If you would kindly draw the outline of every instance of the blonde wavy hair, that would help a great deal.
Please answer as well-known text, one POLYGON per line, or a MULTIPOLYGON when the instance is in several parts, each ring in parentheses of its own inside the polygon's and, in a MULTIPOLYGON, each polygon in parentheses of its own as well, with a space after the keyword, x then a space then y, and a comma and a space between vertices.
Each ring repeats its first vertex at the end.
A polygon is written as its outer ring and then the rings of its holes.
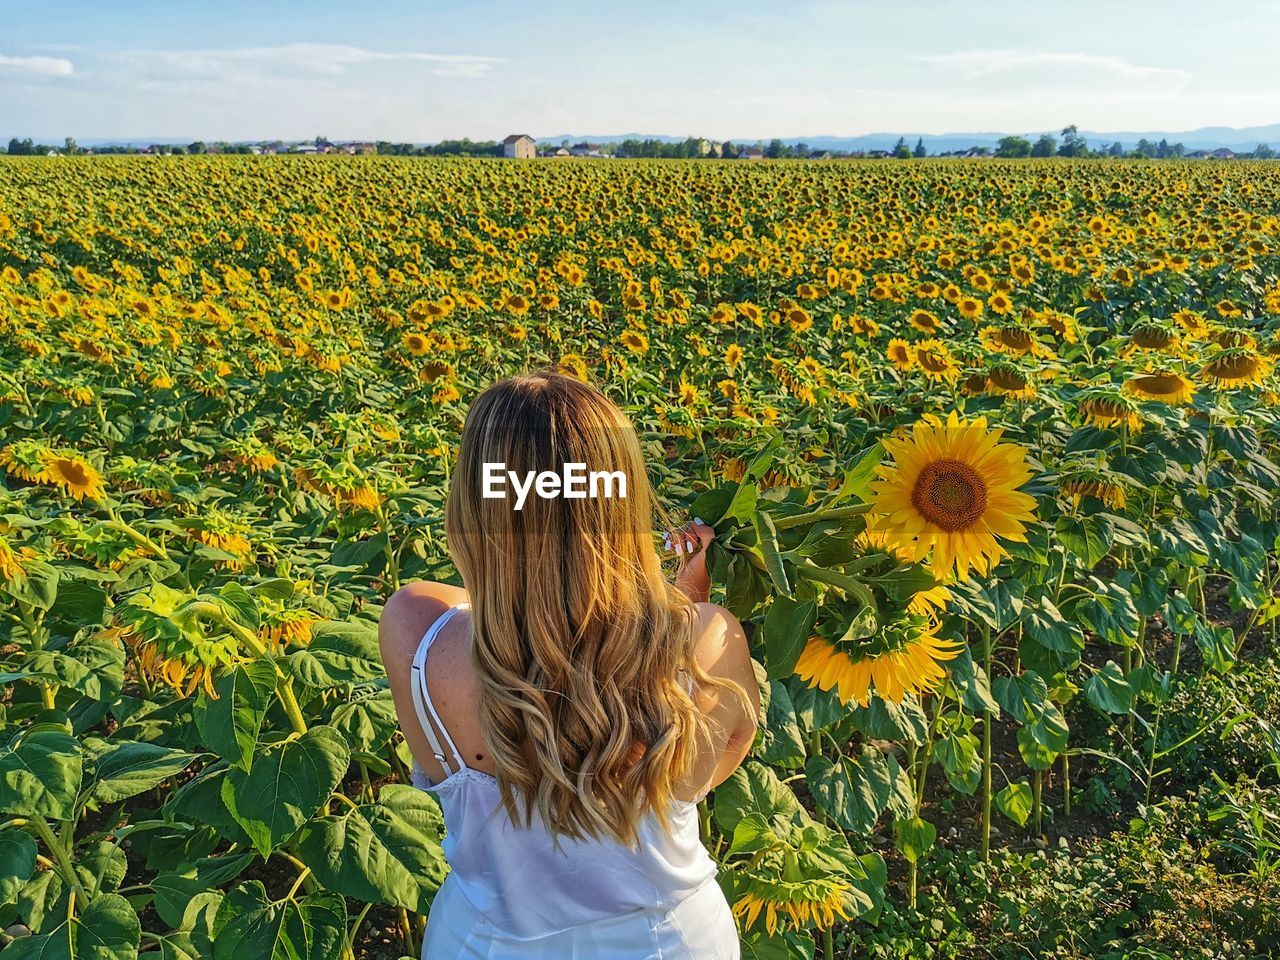
POLYGON ((479 395, 469 409, 446 505, 446 530, 450 552, 471 599, 471 659, 481 684, 479 713, 482 738, 494 757, 502 804, 513 823, 531 824, 535 808, 553 834, 578 838, 608 835, 634 847, 641 817, 652 808, 664 830, 676 780, 688 773, 702 743, 710 743, 710 722, 687 692, 683 677, 745 696, 739 684, 711 676, 694 661, 699 619, 693 603, 665 578, 652 534, 659 510, 635 433, 625 415, 601 393, 569 375, 541 372, 500 381, 479 395), (626 498, 528 498, 517 512, 512 499, 484 498, 485 464, 499 464, 523 477, 527 472, 560 471, 565 463, 582 463, 591 471, 620 471, 626 476, 626 498))

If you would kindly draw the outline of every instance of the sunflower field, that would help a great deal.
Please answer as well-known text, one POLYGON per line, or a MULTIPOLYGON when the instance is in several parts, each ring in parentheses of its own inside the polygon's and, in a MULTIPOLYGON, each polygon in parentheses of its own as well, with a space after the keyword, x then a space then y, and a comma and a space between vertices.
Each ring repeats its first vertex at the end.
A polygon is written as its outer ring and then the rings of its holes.
POLYGON ((413 786, 376 643, 380 605, 407 580, 455 578, 443 542, 443 499, 467 402, 496 378, 550 364, 599 386, 634 418, 663 502, 717 527, 709 555, 716 597, 747 625, 766 711, 750 759, 701 806, 702 830, 750 957, 1265 957, 1280 949, 1279 423, 1280 167, 1260 162, 573 162, 213 156, 9 158, 0 165, 0 955, 9 958, 391 958, 417 955, 430 901, 445 875, 438 806, 413 786))

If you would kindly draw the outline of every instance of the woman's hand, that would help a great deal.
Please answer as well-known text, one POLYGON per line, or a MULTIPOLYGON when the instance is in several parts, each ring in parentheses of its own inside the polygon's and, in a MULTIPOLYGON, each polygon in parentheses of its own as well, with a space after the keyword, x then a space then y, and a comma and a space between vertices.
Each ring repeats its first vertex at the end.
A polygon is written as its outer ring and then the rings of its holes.
POLYGON ((710 577, 706 564, 706 549, 715 537, 715 530, 698 518, 694 518, 693 522, 664 534, 664 544, 668 551, 675 553, 681 560, 681 566, 675 581, 677 586, 695 602, 708 602, 710 593, 710 577))

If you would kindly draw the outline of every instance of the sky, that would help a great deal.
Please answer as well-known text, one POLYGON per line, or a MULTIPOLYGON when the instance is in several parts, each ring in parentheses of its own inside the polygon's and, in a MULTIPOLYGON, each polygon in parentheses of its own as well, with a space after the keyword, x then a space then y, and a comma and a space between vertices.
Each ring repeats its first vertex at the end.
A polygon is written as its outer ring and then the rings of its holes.
POLYGON ((883 132, 1037 132, 1074 123, 1086 131, 1183 131, 1205 126, 1246 126, 1280 123, 1280 78, 1273 69, 1280 0, 1066 0, 774 0, 512 0, 215 0, 0 0, 0 137, 242 140, 315 138, 432 142, 447 138, 499 139, 509 133, 603 135, 638 133, 745 140, 883 132))

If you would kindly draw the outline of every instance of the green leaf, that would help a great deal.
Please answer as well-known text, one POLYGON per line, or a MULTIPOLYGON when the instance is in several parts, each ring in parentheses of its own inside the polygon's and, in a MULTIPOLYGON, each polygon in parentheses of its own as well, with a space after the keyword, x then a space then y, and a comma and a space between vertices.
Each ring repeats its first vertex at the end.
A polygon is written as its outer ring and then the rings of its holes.
POLYGON ((973 795, 981 781, 982 764, 979 754, 979 740, 970 733, 948 733, 940 738, 935 745, 934 756, 941 763, 949 781, 955 790, 965 795, 973 795))
POLYGON ((1108 660, 1104 667, 1097 671, 1086 681, 1084 689, 1086 696, 1097 708, 1105 713, 1120 714, 1127 714, 1131 708, 1133 693, 1122 669, 1114 661, 1108 660))
POLYGON ((291 654, 288 659, 292 673, 310 687, 324 688, 379 679, 385 676, 378 643, 376 626, 365 621, 331 621, 316 625, 313 629, 313 639, 306 649, 291 654))
POLYGON ((776 833, 784 836, 789 832, 792 818, 798 815, 805 820, 809 818, 790 789, 781 783, 773 769, 754 761, 747 761, 714 791, 714 816, 717 824, 723 833, 731 837, 739 821, 750 813, 759 813, 776 833))
POLYGON ((76 740, 60 728, 46 725, 30 727, 10 748, 0 753, 0 811, 19 816, 40 816, 60 820, 73 819, 76 796, 80 789, 83 773, 81 750, 76 740))
POLYGON ((347 918, 345 904, 340 896, 327 892, 312 894, 301 900, 270 901, 261 882, 256 880, 243 884, 226 895, 215 916, 213 960, 328 960, 340 956, 345 938, 347 918))
POLYGON ((1004 815, 1020 826, 1025 826, 1031 814, 1033 805, 1033 795, 1031 787, 1024 781, 1019 781, 1008 785, 997 793, 994 799, 997 807, 1004 815))
POLYGON ((390 690, 380 690, 375 694, 350 701, 337 707, 328 722, 341 732, 353 749, 369 752, 380 751, 398 730, 399 722, 390 690))
POLYGON ((1110 525, 1104 518, 1097 515, 1082 517, 1064 516, 1058 519, 1055 532, 1059 541, 1090 569, 1097 565, 1110 551, 1113 535, 1110 525))
POLYGON ((1028 767, 1033 770, 1045 771, 1049 769, 1058 756, 1058 752, 1047 747, 1037 741, 1031 727, 1020 727, 1016 733, 1016 738, 1020 755, 1028 767))
POLYGON ((865 746, 859 758, 843 756, 836 763, 825 756, 811 756, 805 767, 807 785, 818 807, 832 818, 842 829, 863 833, 869 833, 894 796, 904 791, 910 797, 911 787, 895 758, 865 746))
POLYGON ((788 768, 801 765, 805 757, 805 745, 788 688, 780 681, 769 681, 769 697, 765 723, 761 726, 759 756, 764 762, 773 766, 788 768))
POLYGON ((37 861, 38 846, 34 838, 24 832, 14 829, 0 830, 0 905, 12 903, 34 873, 37 861))
POLYGON ((241 874, 257 858, 253 852, 249 851, 238 855, 202 858, 192 867, 180 873, 164 873, 155 877, 150 885, 155 897, 154 904, 157 913, 165 923, 174 928, 181 928, 189 904, 197 894, 228 883, 241 874))
POLYGON ((751 813, 739 820, 735 827, 730 845, 725 855, 729 856, 747 853, 754 853, 774 842, 776 836, 762 815, 755 813, 751 813))
POLYGON ((766 665, 769 679, 774 680, 792 675, 796 664, 812 632, 817 614, 817 603, 813 600, 800 600, 784 596, 773 599, 766 613, 763 628, 766 665))
POLYGON ((232 582, 225 585, 219 590, 218 599, 234 620, 241 625, 256 633, 261 625, 261 616, 257 602, 253 596, 240 584, 232 582))
POLYGON ((390 784, 383 787, 376 803, 362 805, 339 815, 321 818, 305 825, 297 840, 300 857, 326 889, 366 902, 376 902, 425 914, 435 893, 447 875, 447 868, 440 846, 445 827, 438 805, 423 791, 407 785, 390 784))
MULTIPOLYGON (((742 939, 742 960, 813 960, 814 941, 807 933, 796 931, 778 931, 771 933, 762 930, 758 933, 751 933, 742 939)), ((758 925, 763 928, 763 923, 758 925)))
POLYGON ((229 811, 253 841, 254 846, 264 857, 290 838, 324 805, 347 771, 350 760, 350 750, 345 740, 331 727, 316 725, 297 738, 271 745, 256 759, 248 774, 236 767, 230 770, 221 787, 221 796, 229 811))
POLYGON ((143 742, 125 742, 111 745, 109 751, 99 756, 89 789, 93 797, 103 803, 116 803, 155 787, 165 780, 180 773, 197 759, 196 755, 143 742))
POLYGON ((960 693, 965 707, 976 713, 991 711, 996 717, 1000 717, 1000 708, 991 692, 989 681, 984 669, 974 661, 968 645, 948 664, 952 682, 960 693))
POLYGON ((1001 707, 1020 723, 1027 723, 1040 715, 1048 702, 1047 686, 1042 678, 1033 671, 1026 671, 1019 675, 997 677, 993 685, 993 692, 1001 707))
POLYGON ((883 447, 879 441, 860 454, 855 462, 845 470, 842 484, 835 498, 836 503, 852 496, 864 501, 868 498, 870 484, 883 457, 884 451, 883 447))
POLYGON ((759 933, 754 932, 741 941, 741 960, 814 960, 814 939, 807 931, 778 930, 771 934, 764 930, 762 923, 756 925, 761 928, 759 933))
POLYGON ((57 928, 44 934, 23 937, 13 941, 4 951, 5 960, 136 960, 141 936, 141 926, 137 915, 126 899, 114 894, 97 896, 87 904, 79 916, 69 921, 64 920, 57 928))
POLYGON ((273 665, 264 659, 241 665, 220 679, 215 686, 217 699, 210 698, 203 690, 198 697, 193 711, 195 723, 206 745, 215 753, 233 765, 246 771, 250 769, 262 722, 276 687, 277 676, 273 665))
POLYGON ((936 840, 936 828, 930 823, 918 817, 897 821, 895 827, 898 849, 909 862, 915 863, 932 848, 936 840))

